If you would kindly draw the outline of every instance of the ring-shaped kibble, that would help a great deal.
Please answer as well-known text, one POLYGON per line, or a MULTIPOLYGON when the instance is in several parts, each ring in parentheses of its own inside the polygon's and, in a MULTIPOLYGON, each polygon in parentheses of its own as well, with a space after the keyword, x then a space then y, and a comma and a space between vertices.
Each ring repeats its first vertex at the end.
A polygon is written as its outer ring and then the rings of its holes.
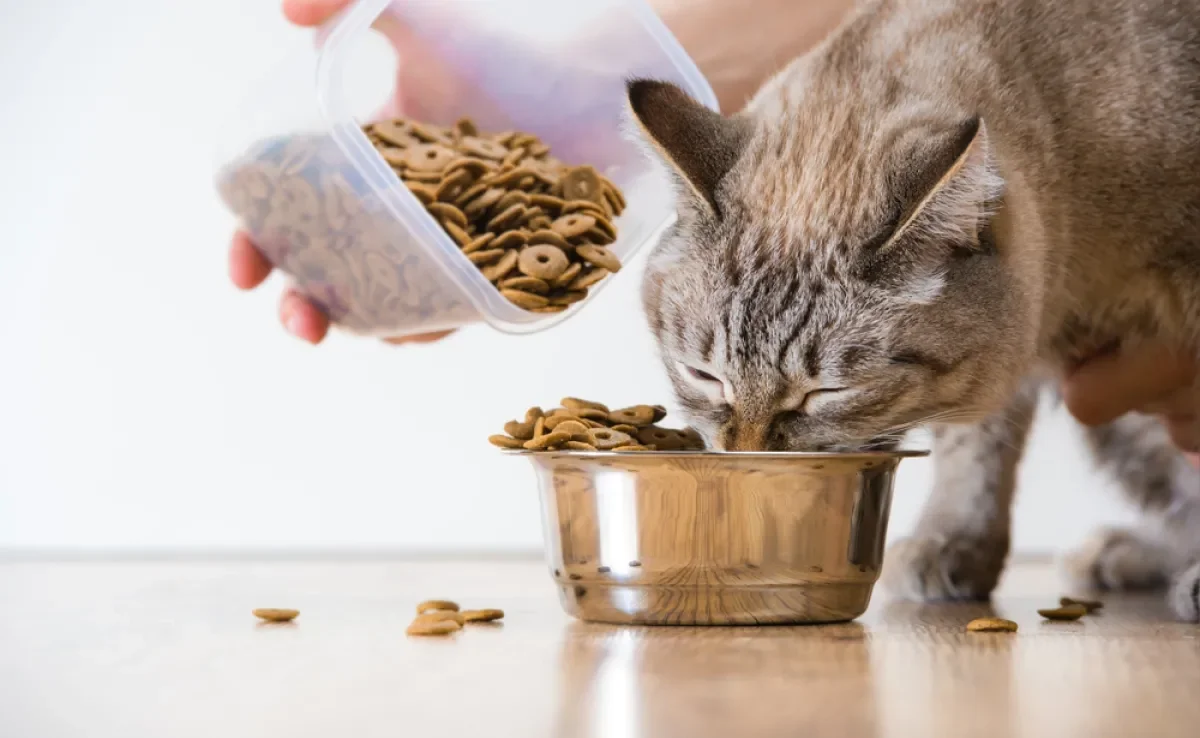
POLYGON ((590 167, 583 166, 574 168, 564 175, 561 182, 562 189, 565 199, 572 200, 584 200, 598 202, 603 202, 603 192, 602 183, 596 171, 590 167))
POLYGON ((496 237, 493 247, 505 249, 518 248, 525 245, 528 237, 526 233, 521 231, 508 231, 496 237))
POLYGON ((411 169, 417 172, 441 172, 451 163, 458 158, 456 152, 438 144, 423 144, 405 149, 405 163, 411 169))
POLYGON ((561 217, 555 220, 551 226, 552 230, 567 239, 577 237, 582 235, 595 226, 595 218, 589 215, 578 213, 573 213, 561 217))
POLYGON ((573 247, 560 234, 552 230, 546 229, 539 229, 530 234, 528 241, 531 245, 546 244, 557 246, 565 251, 573 247))
POLYGON ((495 238, 495 234, 489 233, 484 233, 462 247, 462 253, 469 255, 490 245, 495 238))
POLYGON ((686 438, 681 436, 677 431, 653 426, 648 426, 640 429, 637 435, 637 440, 644 445, 655 445, 658 449, 666 451, 682 450, 691 445, 686 438))
POLYGON ((610 450, 618 447, 632 444, 633 440, 629 435, 621 432, 605 428, 589 430, 588 435, 592 439, 592 443, 598 450, 610 450))
POLYGON ((428 125, 415 121, 409 120, 407 122, 414 136, 425 142, 448 146, 453 145, 453 138, 444 130, 442 130, 440 126, 428 125))
POLYGON ((369 129, 382 140, 394 146, 401 148, 407 148, 413 145, 419 145, 419 140, 412 133, 412 126, 404 121, 385 120, 374 123, 369 129))
POLYGON ((426 206, 427 211, 434 215, 437 219, 454 223, 464 229, 468 227, 468 218, 456 207, 446 202, 433 202, 426 206))
POLYGON ((620 270, 621 264, 618 258, 608 249, 602 246, 590 245, 585 245, 577 248, 576 252, 582 259, 591 264, 614 273, 620 270))
POLYGON ((435 202, 436 198, 435 190, 427 185, 416 183, 406 183, 408 188, 412 193, 423 205, 427 206, 435 202))
POLYGON ((554 280, 563 274, 569 268, 570 262, 565 253, 557 247, 549 245, 530 246, 521 252, 518 261, 518 269, 525 275, 548 281, 554 280))
POLYGON ((517 190, 509 190, 502 196, 496 204, 496 210, 501 211, 506 210, 514 205, 519 204, 527 207, 531 204, 530 199, 527 193, 517 190))
POLYGON ((468 218, 473 219, 482 215, 494 205, 504 195, 504 191, 499 189, 488 189, 462 206, 463 212, 468 218))
POLYGON ((466 154, 492 160, 502 160, 510 151, 504 146, 495 142, 473 136, 464 136, 457 144, 460 150, 466 154))
POLYGON ((601 281, 611 273, 605 269, 592 269, 573 280, 567 287, 570 290, 574 291, 587 289, 601 281))
POLYGON ((550 298, 550 305, 557 306, 568 306, 582 301, 587 298, 588 293, 585 289, 581 291, 568 291, 557 293, 550 298))
POLYGON ((497 263, 486 266, 481 269, 481 273, 489 282, 497 282, 505 277, 517 266, 518 258, 517 252, 513 250, 507 250, 497 263))
POLYGON ((523 276, 503 280, 498 285, 502 290, 506 289, 519 290, 537 295, 545 295, 549 293, 550 289, 549 285, 546 281, 533 277, 523 276))
POLYGON ((504 297, 517 306, 528 310, 545 307, 549 304, 546 297, 516 289, 501 288, 500 292, 504 297))
POLYGON ((487 223, 487 230, 499 233, 499 232, 510 229, 508 228, 516 223, 524 216, 526 209, 522 204, 515 204, 502 211, 487 223))
POLYGON ((481 183, 476 183, 464 191, 454 200, 454 204, 461 209, 476 198, 483 194, 488 190, 488 185, 481 183))
POLYGON ((437 188, 436 195, 437 200, 447 203, 453 203, 473 185, 474 177, 468 172, 461 169, 455 173, 444 178, 437 188))
POLYGON ((609 419, 613 424, 626 424, 639 427, 651 425, 654 421, 655 415, 655 411, 653 407, 646 405, 640 405, 620 409, 610 412, 609 419))

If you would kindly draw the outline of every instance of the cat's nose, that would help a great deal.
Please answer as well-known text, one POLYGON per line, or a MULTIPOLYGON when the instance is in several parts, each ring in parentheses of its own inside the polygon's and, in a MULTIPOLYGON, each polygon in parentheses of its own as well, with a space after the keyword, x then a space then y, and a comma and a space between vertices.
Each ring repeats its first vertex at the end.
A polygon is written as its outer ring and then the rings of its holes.
POLYGON ((769 451, 769 429, 767 425, 758 423, 739 422, 727 430, 725 448, 731 451, 769 451))

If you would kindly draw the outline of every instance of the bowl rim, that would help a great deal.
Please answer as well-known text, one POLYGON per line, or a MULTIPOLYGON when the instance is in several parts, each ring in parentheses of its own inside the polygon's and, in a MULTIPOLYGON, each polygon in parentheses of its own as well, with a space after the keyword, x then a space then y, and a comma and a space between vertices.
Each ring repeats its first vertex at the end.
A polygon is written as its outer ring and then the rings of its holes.
POLYGON ((808 461, 829 460, 851 461, 862 460, 920 458, 930 456, 932 452, 927 449, 909 449, 889 451, 826 452, 696 451, 602 451, 499 449, 504 455, 544 458, 619 459, 642 458, 697 458, 713 460, 725 459, 759 459, 808 461))

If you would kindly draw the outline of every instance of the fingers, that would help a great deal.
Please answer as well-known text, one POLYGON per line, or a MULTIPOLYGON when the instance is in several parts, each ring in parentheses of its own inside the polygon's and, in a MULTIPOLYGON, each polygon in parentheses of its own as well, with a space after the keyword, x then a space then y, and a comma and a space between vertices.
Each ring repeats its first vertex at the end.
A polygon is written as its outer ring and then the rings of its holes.
POLYGON ((299 26, 308 27, 320 25, 349 4, 351 0, 283 0, 282 8, 285 16, 289 21, 299 26))
POLYGON ((239 288, 245 290, 255 288, 268 277, 273 268, 271 264, 252 243, 246 233, 238 231, 233 237, 229 251, 229 272, 231 281, 239 288))
POLYGON ((318 344, 325 338, 329 329, 329 320, 320 310, 294 290, 289 290, 284 293, 281 300, 279 313, 281 322, 286 330, 294 336, 312 344, 318 344))
POLYGON ((1194 359, 1156 344, 1140 347, 1132 352, 1107 355, 1086 363, 1068 377, 1064 390, 1064 401, 1069 411, 1083 424, 1092 426, 1105 424, 1129 412, 1140 409, 1180 389, 1191 385, 1200 369, 1194 359))

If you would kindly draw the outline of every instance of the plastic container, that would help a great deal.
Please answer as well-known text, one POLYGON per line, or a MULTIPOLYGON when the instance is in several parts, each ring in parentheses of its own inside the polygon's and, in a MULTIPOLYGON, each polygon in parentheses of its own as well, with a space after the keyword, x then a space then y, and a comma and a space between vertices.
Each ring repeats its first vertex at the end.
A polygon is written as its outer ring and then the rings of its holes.
POLYGON ((674 81, 702 103, 716 110, 716 97, 694 64, 643 0, 359 0, 317 32, 316 43, 286 62, 242 110, 218 159, 217 190, 263 252, 341 327, 360 334, 395 336, 453 328, 481 321, 509 333, 528 333, 548 328, 583 308, 617 274, 601 282, 584 301, 557 315, 528 312, 507 301, 480 273, 386 164, 361 131, 361 124, 394 113, 445 126, 467 115, 485 131, 523 130, 537 135, 567 164, 592 164, 622 189, 629 206, 616 221, 618 240, 610 247, 625 263, 673 222, 674 210, 666 174, 646 157, 633 138, 626 112, 625 81, 633 76, 674 81))

